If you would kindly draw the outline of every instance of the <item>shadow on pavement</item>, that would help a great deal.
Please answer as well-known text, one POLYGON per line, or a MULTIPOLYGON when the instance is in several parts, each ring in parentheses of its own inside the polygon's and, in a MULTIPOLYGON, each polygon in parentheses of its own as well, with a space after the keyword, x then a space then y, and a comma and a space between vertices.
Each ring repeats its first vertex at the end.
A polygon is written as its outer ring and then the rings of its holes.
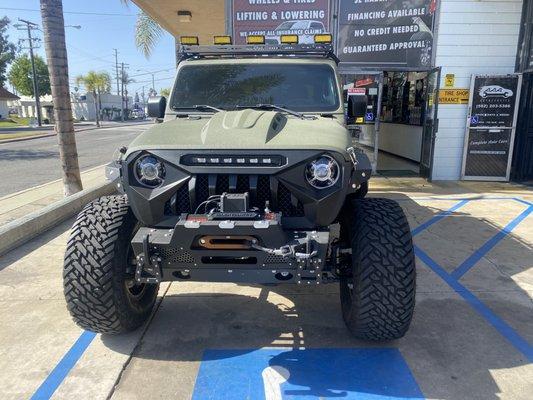
POLYGON ((39 159, 58 158, 59 156, 58 151, 32 150, 10 150, 0 149, 0 160, 7 160, 11 161, 18 160, 32 160, 39 159))

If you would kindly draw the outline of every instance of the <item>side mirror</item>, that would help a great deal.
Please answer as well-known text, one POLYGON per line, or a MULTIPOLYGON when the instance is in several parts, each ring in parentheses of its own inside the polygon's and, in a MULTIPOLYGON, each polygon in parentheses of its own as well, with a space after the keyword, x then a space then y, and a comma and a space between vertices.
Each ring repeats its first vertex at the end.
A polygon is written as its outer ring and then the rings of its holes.
POLYGON ((157 119, 164 118, 167 100, 164 96, 155 96, 149 98, 147 107, 148 109, 148 116, 157 119))

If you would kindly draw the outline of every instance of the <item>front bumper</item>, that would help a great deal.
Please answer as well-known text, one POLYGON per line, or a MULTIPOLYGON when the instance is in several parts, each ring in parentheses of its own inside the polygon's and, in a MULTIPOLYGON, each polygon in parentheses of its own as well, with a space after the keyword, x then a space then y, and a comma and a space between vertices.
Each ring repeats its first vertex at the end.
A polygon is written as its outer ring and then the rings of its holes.
POLYGON ((132 245, 137 261, 136 278, 146 282, 185 280, 213 282, 278 283, 318 284, 331 279, 326 266, 330 234, 329 230, 312 231, 284 230, 279 219, 233 220, 210 220, 198 222, 184 217, 171 229, 140 228, 132 240, 132 245), (205 247, 206 238, 214 243, 210 248, 205 247))

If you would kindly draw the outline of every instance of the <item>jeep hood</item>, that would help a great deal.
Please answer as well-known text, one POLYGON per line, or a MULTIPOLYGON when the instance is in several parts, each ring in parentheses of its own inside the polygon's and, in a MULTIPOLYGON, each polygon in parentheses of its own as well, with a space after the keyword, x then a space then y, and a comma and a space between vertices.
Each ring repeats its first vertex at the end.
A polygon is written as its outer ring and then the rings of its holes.
POLYGON ((208 149, 293 149, 298 150, 305 149, 328 150, 344 153, 346 148, 350 146, 350 139, 347 130, 335 119, 324 117, 319 117, 313 120, 300 118, 278 112, 247 109, 243 110, 219 112, 210 117, 187 117, 179 118, 156 125, 140 135, 130 144, 126 156, 134 152, 144 150, 169 149, 195 149, 199 150, 208 149))

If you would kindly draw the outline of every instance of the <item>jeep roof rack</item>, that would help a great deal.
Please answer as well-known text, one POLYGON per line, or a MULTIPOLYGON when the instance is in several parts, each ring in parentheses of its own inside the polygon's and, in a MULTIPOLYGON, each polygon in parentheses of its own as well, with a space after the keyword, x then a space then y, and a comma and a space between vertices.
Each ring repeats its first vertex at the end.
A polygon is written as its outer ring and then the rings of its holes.
POLYGON ((338 64, 339 60, 333 51, 332 44, 273 44, 257 45, 253 45, 181 45, 178 49, 178 63, 184 60, 189 59, 224 58, 245 58, 268 57, 314 58, 329 58, 333 60, 338 64))

